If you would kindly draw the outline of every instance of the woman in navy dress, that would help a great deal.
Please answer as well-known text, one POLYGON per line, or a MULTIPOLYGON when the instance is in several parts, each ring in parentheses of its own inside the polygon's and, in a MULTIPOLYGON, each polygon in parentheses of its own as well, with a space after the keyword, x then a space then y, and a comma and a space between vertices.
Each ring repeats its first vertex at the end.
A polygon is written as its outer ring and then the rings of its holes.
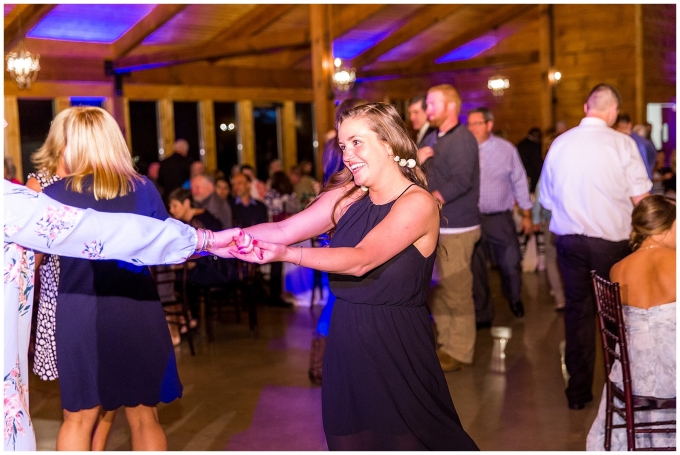
POLYGON ((323 365, 322 400, 323 423, 329 450, 476 450, 477 446, 463 429, 452 402, 446 381, 436 355, 434 336, 425 304, 437 248, 440 217, 438 203, 428 191, 417 163, 417 150, 395 108, 380 102, 356 107, 343 114, 337 122, 338 142, 343 152, 344 169, 332 177, 321 195, 306 210, 284 221, 248 228, 235 238, 239 251, 234 255, 252 262, 284 261, 329 272, 332 292, 337 296, 323 365), (330 248, 302 248, 285 246, 323 233, 334 229, 330 248))
MULTIPOLYGON (((112 260, 94 261, 61 257, 56 318, 57 365, 64 420, 57 439, 57 450, 89 450, 92 430, 101 410, 108 411, 124 406, 131 432, 132 450, 166 450, 168 445, 159 422, 156 407, 159 402, 171 402, 182 394, 173 347, 163 311, 155 285, 145 264, 134 264, 112 260)), ((153 183, 135 172, 129 151, 114 119, 101 108, 76 107, 65 123, 66 143, 64 158, 70 176, 45 188, 44 192, 57 201, 81 208, 90 208, 103 212, 135 213, 163 220, 169 216, 153 183)), ((94 243, 82 245, 90 257, 100 257, 103 245, 94 243)))

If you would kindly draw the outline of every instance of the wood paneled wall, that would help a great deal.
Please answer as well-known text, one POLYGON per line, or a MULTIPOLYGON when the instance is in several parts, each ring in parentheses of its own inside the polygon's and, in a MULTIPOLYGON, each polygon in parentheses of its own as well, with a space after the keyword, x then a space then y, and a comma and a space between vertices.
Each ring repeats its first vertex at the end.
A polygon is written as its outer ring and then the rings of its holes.
POLYGON ((671 4, 667 5, 642 5, 643 39, 643 45, 642 49, 643 57, 645 103, 667 103, 676 101, 676 5, 671 4))

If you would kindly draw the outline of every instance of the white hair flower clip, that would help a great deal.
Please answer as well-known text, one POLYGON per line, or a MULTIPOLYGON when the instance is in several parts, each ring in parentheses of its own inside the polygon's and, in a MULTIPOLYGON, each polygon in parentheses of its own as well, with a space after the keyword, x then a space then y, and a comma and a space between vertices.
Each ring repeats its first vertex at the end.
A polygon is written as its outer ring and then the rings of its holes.
POLYGON ((403 167, 406 166, 411 169, 415 167, 416 165, 416 160, 414 159, 408 159, 408 160, 400 158, 400 157, 395 155, 394 160, 396 162, 398 162, 399 166, 403 167))

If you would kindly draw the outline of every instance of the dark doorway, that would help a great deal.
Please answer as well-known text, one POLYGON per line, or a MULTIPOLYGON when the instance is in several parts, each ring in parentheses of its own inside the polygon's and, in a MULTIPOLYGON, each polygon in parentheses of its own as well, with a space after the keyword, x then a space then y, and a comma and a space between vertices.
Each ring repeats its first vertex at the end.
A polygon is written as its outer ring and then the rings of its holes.
POLYGON ((215 135, 217 159, 217 166, 229 179, 232 166, 239 164, 238 153, 238 125, 236 119, 236 107, 235 103, 214 102, 214 107, 215 135))
POLYGON ((275 105, 268 107, 257 107, 253 109, 255 135, 256 157, 256 166, 257 178, 264 182, 268 180, 268 171, 270 162, 280 158, 279 149, 279 130, 278 126, 280 115, 280 108, 275 105))
POLYGON ((131 149, 132 157, 136 157, 138 170, 145 175, 149 164, 155 161, 159 161, 158 128, 157 121, 157 103, 153 101, 129 101, 131 149))
POLYGON ((199 133, 199 128, 198 105, 196 102, 173 102, 174 116, 175 139, 185 139, 189 144, 189 156, 194 160, 201 160, 200 152, 199 133))
POLYGON ((22 175, 24 183, 28 174, 35 171, 29 157, 42 146, 48 134, 51 123, 54 116, 53 111, 53 104, 51 100, 18 99, 19 122, 22 162, 22 175))

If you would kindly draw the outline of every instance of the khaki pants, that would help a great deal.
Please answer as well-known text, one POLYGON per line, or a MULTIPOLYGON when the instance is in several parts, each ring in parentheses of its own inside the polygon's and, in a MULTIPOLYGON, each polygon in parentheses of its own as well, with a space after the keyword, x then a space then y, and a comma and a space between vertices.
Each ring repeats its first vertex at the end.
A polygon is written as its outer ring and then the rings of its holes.
POLYGON ((481 236, 481 229, 475 230, 459 234, 442 234, 439 241, 445 249, 439 248, 437 256, 437 268, 440 280, 438 284, 431 292, 431 310, 437 327, 437 341, 443 352, 464 363, 472 363, 476 336, 476 325, 475 308, 473 298, 473 278, 471 270, 471 261, 475 245, 481 236))

